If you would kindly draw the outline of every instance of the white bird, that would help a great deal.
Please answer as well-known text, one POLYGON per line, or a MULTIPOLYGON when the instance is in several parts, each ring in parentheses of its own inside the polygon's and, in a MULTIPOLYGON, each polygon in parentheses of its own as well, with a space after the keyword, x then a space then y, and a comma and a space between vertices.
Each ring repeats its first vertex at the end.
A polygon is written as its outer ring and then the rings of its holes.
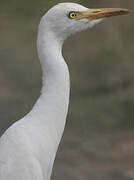
POLYGON ((65 124, 69 101, 69 93, 70 89, 68 68, 62 55, 62 46, 65 39, 73 33, 89 28, 98 23, 104 18, 116 15, 124 14, 129 12, 129 10, 123 9, 89 9, 81 5, 73 3, 60 3, 52 8, 45 14, 41 20, 38 33, 37 46, 39 58, 42 66, 43 76, 43 85, 40 96, 33 108, 27 115, 9 127, 0 139, 0 180, 49 180, 51 175, 53 165, 58 146, 62 136, 65 124))

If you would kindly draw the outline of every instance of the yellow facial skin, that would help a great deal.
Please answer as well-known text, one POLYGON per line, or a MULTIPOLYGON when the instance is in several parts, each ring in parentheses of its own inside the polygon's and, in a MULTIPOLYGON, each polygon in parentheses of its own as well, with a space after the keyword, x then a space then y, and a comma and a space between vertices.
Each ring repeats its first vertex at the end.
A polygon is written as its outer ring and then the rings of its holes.
POLYGON ((131 12, 131 11, 127 9, 117 8, 105 8, 101 9, 90 9, 86 11, 82 12, 70 12, 69 14, 69 18, 72 19, 79 20, 85 18, 89 19, 90 20, 94 20, 108 17, 120 15, 123 15, 131 12))

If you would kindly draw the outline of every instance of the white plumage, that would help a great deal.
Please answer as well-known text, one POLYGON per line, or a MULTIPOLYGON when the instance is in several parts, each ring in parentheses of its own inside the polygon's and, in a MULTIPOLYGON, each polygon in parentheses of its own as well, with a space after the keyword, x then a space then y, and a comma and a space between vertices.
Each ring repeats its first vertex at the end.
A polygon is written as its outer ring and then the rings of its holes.
POLYGON ((86 29, 92 26, 100 21, 101 17, 94 19, 90 19, 90 15, 95 14, 96 13, 80 5, 72 3, 62 3, 55 6, 48 11, 41 20, 39 27, 37 45, 39 58, 42 66, 43 76, 43 85, 40 96, 33 108, 25 117, 18 121, 10 127, 6 131, 3 135, 0 140, 0 180, 49 180, 51 175, 53 164, 57 150, 64 128, 68 109, 69 97, 69 75, 68 68, 66 64, 62 55, 62 46, 64 41, 67 37, 73 33, 86 29), (72 13, 72 18, 68 16, 70 12, 76 12, 78 20, 74 18, 72 13))

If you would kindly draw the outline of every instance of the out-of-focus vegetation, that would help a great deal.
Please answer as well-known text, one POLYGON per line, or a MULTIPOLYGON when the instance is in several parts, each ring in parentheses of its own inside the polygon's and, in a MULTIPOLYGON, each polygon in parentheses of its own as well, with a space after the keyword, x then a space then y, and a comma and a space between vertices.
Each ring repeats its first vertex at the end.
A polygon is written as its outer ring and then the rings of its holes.
MULTIPOLYGON (((134 14, 124 16, 111 18, 106 20, 92 29, 86 31, 75 35, 67 40, 64 45, 63 52, 69 66, 71 77, 71 96, 69 112, 65 133, 57 157, 54 169, 54 173, 51 179, 74 180, 86 180, 90 179, 95 180, 134 180, 134 87, 134 14)), ((32 107, 40 93, 41 83, 41 70, 36 51, 36 38, 39 20, 44 13, 52 6, 59 2, 65 2, 56 0, 51 1, 45 0, 11 0, 1 0, 0 3, 0 135, 10 125, 18 119, 25 115, 32 107)), ((80 3, 88 7, 121 7, 134 9, 134 2, 129 0, 79 0, 74 2, 80 3)))

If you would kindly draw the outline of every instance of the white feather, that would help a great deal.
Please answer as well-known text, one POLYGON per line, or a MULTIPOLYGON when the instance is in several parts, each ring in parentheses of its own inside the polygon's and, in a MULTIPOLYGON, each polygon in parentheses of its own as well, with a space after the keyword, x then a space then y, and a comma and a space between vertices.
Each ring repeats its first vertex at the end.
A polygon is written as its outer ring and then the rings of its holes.
POLYGON ((0 140, 0 180, 49 180, 51 175, 53 164, 59 143, 62 136, 66 120, 67 110, 68 112, 69 94, 69 75, 68 68, 63 58, 62 53, 62 46, 65 39, 71 34, 75 32, 80 31, 93 26, 97 21, 92 23, 85 19, 78 21, 72 20, 68 18, 68 13, 71 11, 85 11, 88 9, 80 5, 72 3, 66 3, 62 4, 59 4, 50 9, 41 20, 39 27, 38 38, 37 42, 38 52, 39 58, 42 66, 43 76, 43 85, 40 97, 39 98, 31 111, 25 117, 18 121, 9 128, 3 135, 0 140))

